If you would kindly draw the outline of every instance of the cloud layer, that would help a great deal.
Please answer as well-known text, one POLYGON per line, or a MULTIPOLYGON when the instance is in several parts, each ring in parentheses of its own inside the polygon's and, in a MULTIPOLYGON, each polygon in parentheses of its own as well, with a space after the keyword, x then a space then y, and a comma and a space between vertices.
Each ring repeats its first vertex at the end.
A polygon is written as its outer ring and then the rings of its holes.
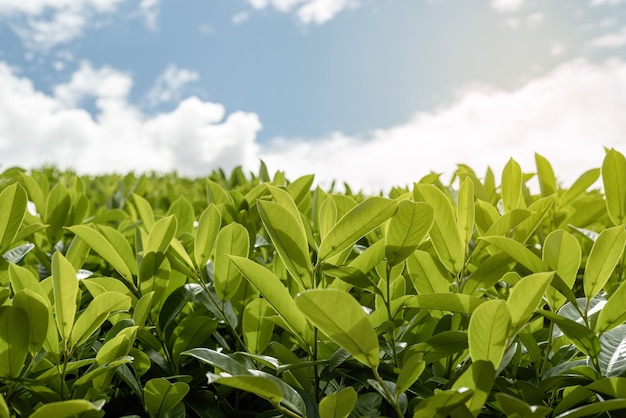
POLYGON ((559 179, 570 185, 585 170, 601 165, 604 153, 603 146, 614 147, 626 151, 626 77, 626 63, 614 60, 597 66, 581 59, 559 67, 545 77, 531 81, 515 91, 503 91, 480 87, 469 88, 451 105, 432 112, 418 112, 406 123, 387 129, 381 129, 359 138, 336 133, 319 141, 276 140, 271 148, 263 150, 261 157, 272 167, 281 167, 292 177, 316 172, 318 180, 328 182, 334 178, 346 180, 354 187, 369 190, 386 189, 394 185, 407 185, 432 171, 450 175, 459 163, 469 164, 481 176, 489 165, 498 173, 510 157, 514 157, 526 172, 534 172, 534 152, 540 153, 552 162, 559 179))
POLYGON ((587 169, 600 166, 606 146, 626 151, 626 63, 616 60, 596 64, 580 59, 562 65, 544 77, 533 80, 515 90, 507 91, 477 86, 469 87, 452 103, 431 112, 417 112, 405 123, 359 136, 349 136, 339 132, 317 139, 276 138, 263 145, 256 140, 262 124, 256 114, 236 111, 227 115, 223 106, 193 97, 182 100, 173 111, 150 116, 127 100, 133 82, 129 75, 109 67, 95 68, 84 62, 66 83, 56 86, 50 96, 36 90, 30 80, 16 75, 9 66, 0 62, 0 150, 3 168, 14 165, 30 168, 49 163, 87 173, 158 170, 162 172, 175 170, 184 175, 202 176, 219 167, 229 170, 238 165, 256 171, 260 157, 273 170, 285 170, 289 178, 314 172, 320 184, 328 184, 334 179, 348 182, 352 187, 372 192, 398 185, 408 185, 432 171, 450 175, 459 163, 469 164, 482 176, 489 165, 498 173, 510 157, 514 157, 526 172, 534 172, 534 152, 540 153, 551 161, 560 180, 569 185, 587 169), (88 98, 95 102, 95 116, 80 108, 88 98))
MULTIPOLYGON (((68 43, 80 37, 88 26, 97 26, 98 17, 116 12, 121 4, 128 0, 1 0, 0 5, 0 21, 4 20, 21 39, 25 46, 30 49, 47 50, 58 45, 68 43)), ((158 0, 142 0, 138 6, 138 13, 144 17, 148 26, 152 28, 156 27, 156 19, 158 12, 158 0)))
POLYGON ((358 0, 248 0, 249 4, 255 9, 264 9, 271 6, 276 10, 283 13, 293 13, 299 21, 305 24, 322 24, 331 20, 341 12, 348 9, 358 7, 360 3, 358 0))
POLYGON ((55 86, 53 95, 48 95, 36 90, 30 80, 15 75, 9 66, 0 61, 0 138, 0 152, 3 168, 13 165, 36 167, 46 164, 55 164, 63 168, 72 168, 82 173, 94 173, 156 170, 162 172, 176 170, 185 175, 204 175, 219 166, 229 169, 242 164, 247 167, 258 165, 255 138, 262 125, 255 113, 234 112, 227 116, 222 105, 203 101, 194 97, 183 100, 172 112, 149 116, 128 101, 128 94, 132 86, 132 80, 129 75, 108 67, 95 69, 85 62, 66 84, 55 86), (96 118, 79 106, 88 98, 95 99, 96 118))

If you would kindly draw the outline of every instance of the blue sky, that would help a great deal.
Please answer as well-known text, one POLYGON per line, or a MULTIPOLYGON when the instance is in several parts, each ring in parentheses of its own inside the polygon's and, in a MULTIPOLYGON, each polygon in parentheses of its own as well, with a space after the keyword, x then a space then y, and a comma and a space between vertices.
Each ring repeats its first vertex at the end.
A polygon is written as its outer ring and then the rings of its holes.
POLYGON ((8 0, 0 1, 0 166, 36 167, 49 162, 86 173, 158 170, 200 176, 217 167, 257 170, 259 158, 267 162, 271 170, 284 170, 291 177, 314 172, 321 183, 336 179, 370 190, 411 183, 430 171, 450 174, 458 163, 467 163, 481 175, 488 165, 499 171, 511 156, 528 172, 534 172, 534 151, 552 160, 559 179, 566 183, 601 163, 605 145, 626 153, 626 0, 8 0))

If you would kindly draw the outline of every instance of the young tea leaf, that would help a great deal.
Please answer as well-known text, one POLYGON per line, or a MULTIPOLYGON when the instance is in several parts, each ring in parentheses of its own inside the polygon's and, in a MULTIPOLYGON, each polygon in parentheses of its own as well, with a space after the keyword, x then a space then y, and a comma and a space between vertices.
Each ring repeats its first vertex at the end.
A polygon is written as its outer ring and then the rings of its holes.
POLYGON ((229 258, 235 266, 259 292, 282 318, 289 330, 306 347, 310 337, 309 327, 304 316, 297 308, 293 299, 279 278, 266 268, 244 257, 230 256, 229 258))
POLYGON ((215 243, 221 224, 221 213, 215 204, 210 204, 201 215, 199 221, 196 231, 194 241, 194 260, 196 264, 196 267, 201 268, 205 266, 209 260, 214 248, 215 243))
POLYGON ((391 217, 397 209, 397 202, 380 197, 371 197, 362 202, 347 213, 335 224, 322 241, 319 248, 318 256, 319 260, 325 260, 341 252, 355 243, 359 239, 391 217))
MULTIPOLYGON (((569 288, 573 287, 579 267, 581 262, 582 252, 580 245, 574 236, 566 231, 560 229, 551 232, 545 239, 543 249, 543 260, 551 270, 555 271, 562 280, 566 283, 569 288)), ((554 310, 558 309, 565 301, 564 297, 554 289, 552 287, 546 291, 546 296, 550 304, 554 310)))
POLYGON ((508 212, 514 209, 520 208, 523 202, 522 188, 523 178, 521 168, 517 162, 512 157, 505 166, 502 173, 501 195, 505 212, 508 212))
POLYGON ((552 167, 548 160, 544 157, 535 152, 535 159, 541 194, 544 198, 557 192, 557 184, 555 175, 552 167))
POLYGON ((468 334, 469 334, 469 349, 470 355, 473 361, 483 360, 491 362, 496 369, 499 365, 508 343, 508 339, 511 329, 511 314, 505 302, 501 300, 489 300, 476 308, 473 313, 470 319, 468 334))
POLYGON ((3 190, 0 194, 0 251, 7 250, 12 244, 17 233, 21 226, 26 212, 27 204, 27 198, 25 190, 17 182, 3 190))
POLYGON ((55 252, 52 257, 52 275, 55 310, 55 317, 59 333, 67 345, 73 325, 77 308, 78 282, 76 272, 71 264, 59 252, 55 252))
POLYGON ((428 233, 432 226, 434 221, 434 214, 433 209, 429 204, 421 202, 417 203, 406 200, 399 202, 397 211, 390 220, 385 239, 385 255, 390 266, 394 266, 400 263, 410 256, 417 248, 428 233))
POLYGON ((50 317, 49 312, 49 304, 46 299, 39 294, 29 289, 23 289, 16 293, 13 300, 13 307, 22 309, 26 313, 28 318, 29 340, 29 352, 34 355, 38 353, 45 341, 48 334, 48 328, 51 324, 49 322, 50 317))
POLYGON ((346 418, 349 416, 357 402, 357 392, 351 387, 347 387, 337 392, 329 394, 322 399, 319 405, 319 410, 320 418, 346 418))
POLYGON ((445 194, 435 186, 426 184, 414 184, 414 196, 416 201, 423 201, 428 203, 434 208, 434 223, 429 233, 433 246, 441 262, 451 273, 456 275, 462 270, 465 256, 465 246, 454 214, 454 210, 451 202, 445 194))
POLYGON ((622 225, 626 224, 626 159, 624 155, 614 149, 610 149, 607 153, 603 161, 602 168, 602 178, 605 194, 607 211, 612 222, 616 225, 622 225))
POLYGON ((296 218, 292 215, 291 211, 277 203, 273 202, 261 200, 257 202, 258 211, 264 226, 269 235, 277 253, 281 258, 287 269, 294 279, 305 289, 313 287, 312 278, 313 274, 311 261, 308 248, 306 233, 301 221, 299 211, 296 218))
POLYGON ((247 257, 250 245, 248 232, 243 225, 236 223, 231 223, 220 230, 217 236, 215 247, 214 274, 214 281, 215 289, 219 297, 223 301, 228 301, 234 296, 241 281, 242 277, 240 272, 234 267, 229 258, 231 256, 247 257))
POLYGON ((358 361, 371 368, 375 368, 380 364, 378 338, 368 317, 354 297, 343 291, 335 289, 320 289, 318 290, 311 290, 301 293, 296 297, 295 302, 299 310, 332 341, 347 351, 358 361))
POLYGON ((607 229, 600 233, 592 248, 587 261, 583 278, 583 282, 585 295, 588 301, 594 297, 605 285, 620 259, 626 245, 626 231, 623 225, 607 229))
POLYGON ((29 319, 26 312, 18 307, 8 306, 2 306, 0 309, 0 377, 4 378, 11 377, 18 377, 26 359, 29 347, 29 319))
POLYGON ((148 381, 145 386, 144 391, 144 402, 148 412, 152 418, 166 418, 169 411, 171 411, 177 404, 181 402, 189 390, 189 385, 183 382, 170 383, 166 378, 156 378, 148 381))

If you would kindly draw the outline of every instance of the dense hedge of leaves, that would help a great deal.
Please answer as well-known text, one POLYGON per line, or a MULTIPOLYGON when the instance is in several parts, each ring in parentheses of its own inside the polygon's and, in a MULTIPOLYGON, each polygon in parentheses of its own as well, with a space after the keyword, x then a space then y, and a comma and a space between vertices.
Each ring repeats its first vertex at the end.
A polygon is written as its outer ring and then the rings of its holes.
POLYGON ((491 170, 479 177, 470 167, 460 165, 448 186, 434 173, 382 197, 315 187, 312 174, 289 182, 280 171, 271 177, 263 164, 258 174, 215 172, 208 178, 188 179, 172 175, 80 176, 50 168, 28 171, 13 167, 0 174, 0 334, 0 417, 131 417, 378 417, 475 417, 480 416, 543 417, 617 416, 626 409, 626 255, 626 158, 616 150, 608 150, 601 168, 586 171, 569 189, 559 185, 549 162, 537 154, 535 172, 526 175, 512 158, 497 179, 491 170))

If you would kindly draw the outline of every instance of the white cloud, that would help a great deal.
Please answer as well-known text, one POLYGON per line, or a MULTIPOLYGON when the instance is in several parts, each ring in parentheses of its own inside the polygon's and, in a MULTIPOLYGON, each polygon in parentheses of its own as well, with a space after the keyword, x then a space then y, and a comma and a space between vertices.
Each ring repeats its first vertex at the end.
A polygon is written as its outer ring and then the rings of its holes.
POLYGON ((84 99, 90 97, 101 99, 107 99, 121 101, 125 100, 132 86, 132 79, 128 75, 118 71, 109 67, 104 67, 94 70, 89 62, 82 62, 78 71, 75 72, 68 83, 60 85, 54 86, 54 97, 67 108, 71 108, 79 106, 84 99))
POLYGON ((552 46, 550 50, 550 54, 553 56, 558 56, 564 53, 567 49, 562 43, 558 42, 557 42, 552 45, 552 46))
POLYGON ((236 25, 241 24, 248 20, 249 18, 249 13, 247 12, 241 12, 232 16, 232 23, 236 25))
POLYGON ((597 6, 607 4, 618 4, 623 2, 626 1, 626 0, 591 0, 591 5, 593 6, 597 6))
POLYGON ((451 174, 459 163, 469 164, 481 176, 489 165, 498 173, 510 157, 514 157, 526 172, 535 172, 534 152, 539 152, 552 162, 558 177, 568 185, 587 169, 600 166, 604 153, 603 146, 614 147, 626 153, 626 74, 626 63, 617 60, 595 65, 583 60, 575 60, 559 67, 544 77, 533 80, 513 92, 479 87, 468 89, 453 105, 430 112, 418 112, 406 123, 358 137, 335 133, 318 141, 277 139, 267 148, 262 150, 261 157, 271 168, 284 169, 290 178, 309 173, 316 173, 316 178, 324 184, 336 179, 347 182, 356 189, 375 190, 409 184, 431 171, 451 174))
POLYGON ((157 25, 157 21, 159 10, 159 0, 142 0, 139 6, 141 12, 144 16, 147 26, 152 30, 156 30, 157 25))
POLYGON ((618 48, 622 47, 626 45, 626 26, 620 30, 614 33, 608 34, 597 38, 591 41, 591 45, 596 47, 607 48, 618 48))
POLYGON ((525 0, 491 0, 491 7, 500 13, 504 13, 515 12, 519 10, 522 6, 525 0))
POLYGON ((305 24, 323 24, 333 19, 341 12, 348 9, 353 9, 359 6, 359 0, 248 0, 248 2, 254 9, 263 9, 272 5, 277 10, 284 13, 290 13, 294 12, 299 21, 305 24))
MULTIPOLYGON (((47 50, 57 45, 67 43, 81 36, 85 29, 95 25, 98 21, 98 16, 113 13, 118 10, 119 5, 128 0, 0 0, 0 21, 6 21, 12 29, 21 39, 24 44, 30 49, 47 50)), ((149 26, 155 28, 158 10, 158 0, 141 0, 139 10, 149 26)))
POLYGON ((255 113, 234 112, 226 116, 222 105, 202 101, 194 97, 183 100, 173 111, 155 116, 148 116, 129 102, 127 95, 132 85, 130 76, 111 68, 94 69, 87 63, 83 64, 67 84, 56 87, 52 96, 37 91, 30 80, 15 75, 7 64, 0 62, 0 136, 0 150, 3 166, 19 165, 28 168, 53 163, 62 168, 73 168, 82 173, 123 172, 131 170, 142 171, 155 170, 163 172, 177 169, 183 175, 203 175, 218 167, 231 168, 241 164, 252 169, 258 167, 256 135, 262 127, 255 113), (97 111, 95 118, 77 105, 84 97, 94 97, 97 111))
POLYGON ((153 106, 157 105, 161 103, 170 102, 176 100, 180 100, 180 95, 182 88, 187 84, 199 80, 199 73, 183 69, 179 69, 177 66, 172 64, 158 77, 154 85, 147 94, 148 101, 153 106))

